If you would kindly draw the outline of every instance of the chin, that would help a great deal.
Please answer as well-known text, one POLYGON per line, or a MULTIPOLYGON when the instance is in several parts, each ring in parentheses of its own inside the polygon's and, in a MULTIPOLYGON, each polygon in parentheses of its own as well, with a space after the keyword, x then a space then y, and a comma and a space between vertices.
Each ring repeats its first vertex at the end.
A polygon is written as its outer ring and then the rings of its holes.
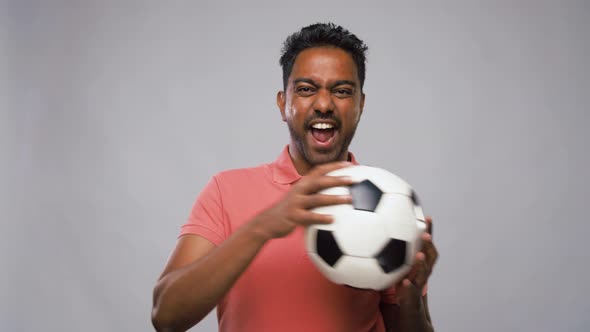
POLYGON ((311 165, 318 165, 332 162, 337 161, 339 160, 341 153, 341 149, 338 149, 330 151, 324 153, 316 151, 310 151, 306 154, 308 161, 311 165))

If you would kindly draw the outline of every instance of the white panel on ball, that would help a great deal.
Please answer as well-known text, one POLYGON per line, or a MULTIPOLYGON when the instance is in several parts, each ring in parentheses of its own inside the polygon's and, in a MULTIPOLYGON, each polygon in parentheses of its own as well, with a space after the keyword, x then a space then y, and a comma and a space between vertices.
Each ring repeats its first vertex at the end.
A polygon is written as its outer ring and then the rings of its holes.
POLYGON ((376 259, 371 258, 367 258, 347 256, 343 256, 337 264, 336 268, 340 274, 349 276, 344 282, 344 284, 357 288, 381 290, 390 287, 394 281, 394 277, 393 274, 384 274, 376 259))
POLYGON ((340 249, 346 254, 351 256, 366 257, 372 257, 378 253, 390 238, 383 226, 382 216, 376 213, 358 210, 354 210, 345 215, 338 215, 336 221, 331 225, 333 230, 336 241, 339 245, 340 249))
POLYGON ((371 258, 367 258, 344 256, 338 263, 338 268, 339 273, 350 276, 350 277, 346 279, 346 284, 353 287, 371 289, 384 289, 392 282, 386 274, 385 275, 375 259, 371 258))
POLYGON ((396 223, 400 223, 408 225, 414 225, 416 218, 415 213, 414 206, 409 196, 398 194, 384 194, 376 208, 375 212, 384 215, 391 216, 396 223))
POLYGON ((414 212, 416 216, 416 219, 420 221, 425 222, 425 217, 422 209, 421 206, 415 205, 414 206, 414 212))

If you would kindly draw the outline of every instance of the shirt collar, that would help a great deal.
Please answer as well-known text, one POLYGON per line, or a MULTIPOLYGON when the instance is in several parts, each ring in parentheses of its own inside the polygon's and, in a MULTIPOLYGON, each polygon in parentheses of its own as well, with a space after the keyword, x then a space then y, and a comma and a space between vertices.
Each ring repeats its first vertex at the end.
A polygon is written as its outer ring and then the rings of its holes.
MULTIPOLYGON (((279 156, 270 166, 272 173, 273 181, 280 184, 291 184, 297 181, 302 177, 297 171, 290 156, 288 148, 288 144, 283 150, 279 156)), ((349 160, 355 165, 359 165, 354 155, 349 151, 349 160)))

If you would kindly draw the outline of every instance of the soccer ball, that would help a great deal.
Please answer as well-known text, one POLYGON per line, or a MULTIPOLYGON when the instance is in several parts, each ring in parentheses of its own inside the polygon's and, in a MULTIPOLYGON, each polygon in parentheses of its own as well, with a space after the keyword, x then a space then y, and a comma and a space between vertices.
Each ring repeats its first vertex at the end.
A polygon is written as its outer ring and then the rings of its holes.
POLYGON ((308 226, 305 231, 305 243, 309 257, 322 274, 335 283, 363 289, 383 290, 395 284, 409 272, 421 245, 421 235, 426 229, 425 218, 414 191, 404 180, 385 170, 374 167, 357 165, 339 169, 327 174, 331 176, 350 176, 355 183, 349 187, 333 187, 319 192, 330 195, 352 195, 352 204, 326 206, 313 209, 314 213, 327 214, 334 216, 334 222, 330 224, 319 224, 308 226))

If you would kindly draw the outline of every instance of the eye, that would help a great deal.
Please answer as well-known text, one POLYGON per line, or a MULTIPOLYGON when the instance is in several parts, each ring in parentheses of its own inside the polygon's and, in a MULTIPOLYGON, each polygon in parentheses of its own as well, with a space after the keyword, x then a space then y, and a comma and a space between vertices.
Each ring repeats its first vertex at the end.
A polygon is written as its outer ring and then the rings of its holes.
POLYGON ((299 86, 301 87, 297 87, 295 91, 300 95, 307 96, 313 94, 315 90, 313 87, 307 86, 299 86))
POLYGON ((333 92, 336 96, 340 98, 344 98, 349 97, 353 95, 353 93, 351 89, 343 88, 338 88, 333 91, 333 92))

